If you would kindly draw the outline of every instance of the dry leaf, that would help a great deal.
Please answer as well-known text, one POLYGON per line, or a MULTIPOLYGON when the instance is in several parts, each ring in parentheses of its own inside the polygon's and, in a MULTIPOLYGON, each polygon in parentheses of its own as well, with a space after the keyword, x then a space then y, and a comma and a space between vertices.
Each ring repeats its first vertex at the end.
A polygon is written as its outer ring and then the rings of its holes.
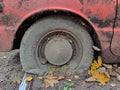
POLYGON ((118 86, 114 83, 111 83, 110 86, 114 87, 118 86))
POLYGON ((84 81, 88 82, 95 82, 97 80, 93 77, 90 77, 84 81))
POLYGON ((80 23, 84 26, 85 26, 87 25, 83 22, 80 23))
POLYGON ((109 79, 110 77, 110 76, 108 72, 106 70, 105 74, 109 79))
POLYGON ((49 83, 46 81, 45 82, 45 88, 46 88, 50 87, 49 83))
POLYGON ((102 64, 105 68, 112 69, 112 65, 104 64, 102 64))
POLYGON ((101 49, 96 46, 93 46, 93 49, 97 51, 101 51, 101 49))
POLYGON ((90 69, 89 71, 88 69, 88 74, 91 75, 90 69))
POLYGON ((37 77, 41 80, 44 78, 41 76, 37 77))
POLYGON ((61 80, 65 79, 65 76, 63 75, 59 75, 57 79, 60 80, 61 80))
POLYGON ((58 80, 57 77, 50 75, 46 76, 45 77, 45 86, 46 88, 50 86, 53 87, 57 82, 58 84, 58 80))
POLYGON ((118 67, 115 71, 120 74, 120 67, 118 67))
POLYGON ((98 69, 100 73, 105 73, 106 71, 107 70, 103 67, 101 67, 99 68, 98 69))
POLYGON ((79 76, 78 75, 74 75, 75 80, 76 79, 79 79, 79 76))
POLYGON ((120 74, 116 73, 117 79, 119 82, 120 80, 120 74))
POLYGON ((57 79, 57 77, 56 76, 48 75, 44 77, 47 79, 57 79))
POLYGON ((118 65, 117 64, 113 64, 113 67, 118 67, 118 65))
POLYGON ((33 79, 32 76, 28 76, 27 78, 26 76, 26 81, 28 81, 28 82, 32 80, 33 79))
POLYGON ((67 79, 67 81, 71 82, 72 80, 71 79, 67 79))

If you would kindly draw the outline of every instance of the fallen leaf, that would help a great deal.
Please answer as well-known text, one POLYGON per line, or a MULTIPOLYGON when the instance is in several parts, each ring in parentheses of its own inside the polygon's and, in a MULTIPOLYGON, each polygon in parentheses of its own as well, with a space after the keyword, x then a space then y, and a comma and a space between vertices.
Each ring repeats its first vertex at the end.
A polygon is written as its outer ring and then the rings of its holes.
POLYGON ((97 80, 93 77, 90 77, 85 80, 87 82, 95 82, 97 80))
POLYGON ((99 55, 98 57, 98 66, 101 67, 102 65, 102 59, 99 55))
POLYGON ((47 82, 49 81, 45 81, 45 88, 46 88, 50 87, 49 83, 47 82))
POLYGON ((83 22, 80 23, 84 26, 85 26, 87 25, 83 22))
POLYGON ((91 75, 90 69, 89 71, 88 69, 88 74, 91 75))
POLYGON ((70 82, 73 80, 69 79, 65 79, 70 82))
POLYGON ((56 76, 48 75, 44 77, 46 78, 44 79, 57 79, 57 77, 56 76))
POLYGON ((90 74, 91 72, 92 77, 96 79, 98 81, 103 85, 105 85, 109 80, 109 79, 108 75, 105 74, 106 72, 105 68, 100 66, 102 66, 102 59, 99 55, 98 60, 94 60, 92 64, 91 65, 90 74))
POLYGON ((41 76, 37 77, 41 80, 44 78, 41 76))
POLYGON ((45 77, 45 86, 46 88, 51 86, 52 87, 57 83, 59 82, 57 78, 57 77, 50 75, 46 76, 45 77))
POLYGON ((110 74, 106 71, 105 70, 105 75, 109 78, 110 78, 110 74))
POLYGON ((120 74, 116 73, 117 79, 119 82, 120 80, 120 74))
POLYGON ((105 73, 106 71, 107 70, 103 67, 101 67, 99 68, 98 69, 100 73, 105 73))
POLYGON ((79 76, 78 75, 74 75, 75 80, 76 79, 79 79, 79 76))
POLYGON ((110 86, 114 87, 118 86, 114 83, 111 83, 110 86))
POLYGON ((93 60, 93 63, 91 65, 91 70, 95 70, 102 66, 102 59, 99 55, 98 60, 93 60))
POLYGON ((118 65, 117 64, 113 64, 113 67, 118 67, 118 65))
POLYGON ((27 76, 26 78, 26 82, 27 80, 28 82, 32 80, 33 79, 32 76, 27 76))
POLYGON ((59 75, 57 79, 60 80, 61 80, 65 79, 65 76, 63 75, 59 75))
POLYGON ((104 64, 102 64, 105 68, 112 69, 112 65, 104 64))
POLYGON ((93 70, 95 71, 91 71, 92 77, 94 77, 94 78, 98 80, 96 81, 99 81, 102 85, 106 85, 104 84, 109 81, 109 79, 106 74, 102 73, 101 73, 97 70, 93 70))
POLYGON ((120 67, 118 67, 115 71, 120 74, 120 67))
POLYGON ((96 46, 93 46, 93 49, 97 51, 101 51, 101 49, 96 46))

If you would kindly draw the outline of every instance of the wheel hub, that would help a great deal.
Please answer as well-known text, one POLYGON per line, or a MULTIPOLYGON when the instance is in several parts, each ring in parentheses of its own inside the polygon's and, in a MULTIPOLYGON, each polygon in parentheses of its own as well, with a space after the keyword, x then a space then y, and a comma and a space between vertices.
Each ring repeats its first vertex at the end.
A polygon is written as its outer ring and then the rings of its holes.
POLYGON ((73 54, 73 50, 71 45, 68 40, 62 37, 55 37, 52 39, 46 44, 45 49, 45 56, 48 62, 54 65, 61 65, 65 64, 69 61, 70 61, 71 58, 73 54))

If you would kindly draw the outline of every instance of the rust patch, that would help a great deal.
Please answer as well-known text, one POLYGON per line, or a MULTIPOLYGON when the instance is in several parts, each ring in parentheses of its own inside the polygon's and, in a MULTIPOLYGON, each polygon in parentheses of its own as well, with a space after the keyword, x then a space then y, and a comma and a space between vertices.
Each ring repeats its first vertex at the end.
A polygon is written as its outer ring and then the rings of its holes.
POLYGON ((110 39, 112 35, 112 33, 111 32, 107 32, 101 31, 99 32, 103 35, 101 36, 104 36, 108 39, 110 39))
POLYGON ((83 5, 83 0, 79 0, 82 5, 83 5))
POLYGON ((0 0, 0 14, 3 13, 4 5, 3 0, 0 0))
POLYGON ((93 23, 97 24, 97 27, 103 28, 104 27, 108 27, 113 25, 113 20, 111 19, 102 20, 102 19, 95 17, 90 17, 90 19, 93 23))
POLYGON ((18 23, 16 22, 19 22, 19 19, 16 17, 10 14, 11 15, 5 15, 5 13, 2 17, 2 23, 5 25, 10 26, 14 26, 18 23))
POLYGON ((0 13, 3 13, 3 7, 0 3, 0 13))
POLYGON ((115 9, 115 0, 80 0, 80 2, 82 5, 81 12, 82 12, 88 16, 89 18, 90 16, 98 18, 103 20, 113 18, 114 17, 115 9))
POLYGON ((18 7, 20 8, 21 7, 24 0, 20 0, 19 2, 18 0, 18 7))
POLYGON ((13 23, 11 22, 13 18, 12 15, 6 15, 2 16, 3 25, 4 24, 9 26, 13 23))

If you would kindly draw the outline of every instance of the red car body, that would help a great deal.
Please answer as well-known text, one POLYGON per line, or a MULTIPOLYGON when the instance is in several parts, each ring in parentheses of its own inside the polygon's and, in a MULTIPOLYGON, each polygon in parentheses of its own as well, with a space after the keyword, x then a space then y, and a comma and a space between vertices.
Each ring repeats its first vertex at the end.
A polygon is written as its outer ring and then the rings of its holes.
MULTIPOLYGON (((69 13, 76 15, 83 18, 86 22, 90 24, 92 28, 94 28, 95 33, 98 37, 98 41, 95 43, 99 42, 101 44, 102 54, 104 62, 111 63, 120 63, 120 0, 0 0, 0 51, 8 51, 14 48, 14 47, 17 43, 18 45, 19 46, 21 39, 25 31, 25 26, 28 26, 31 25, 26 23, 30 23, 31 20, 33 20, 34 22, 35 18, 40 18, 45 16, 49 14, 57 13, 58 12, 66 14, 69 13)), ((93 36, 94 38, 94 34, 93 32, 93 36)), ((98 46, 99 48, 99 45, 95 45, 98 46)))

